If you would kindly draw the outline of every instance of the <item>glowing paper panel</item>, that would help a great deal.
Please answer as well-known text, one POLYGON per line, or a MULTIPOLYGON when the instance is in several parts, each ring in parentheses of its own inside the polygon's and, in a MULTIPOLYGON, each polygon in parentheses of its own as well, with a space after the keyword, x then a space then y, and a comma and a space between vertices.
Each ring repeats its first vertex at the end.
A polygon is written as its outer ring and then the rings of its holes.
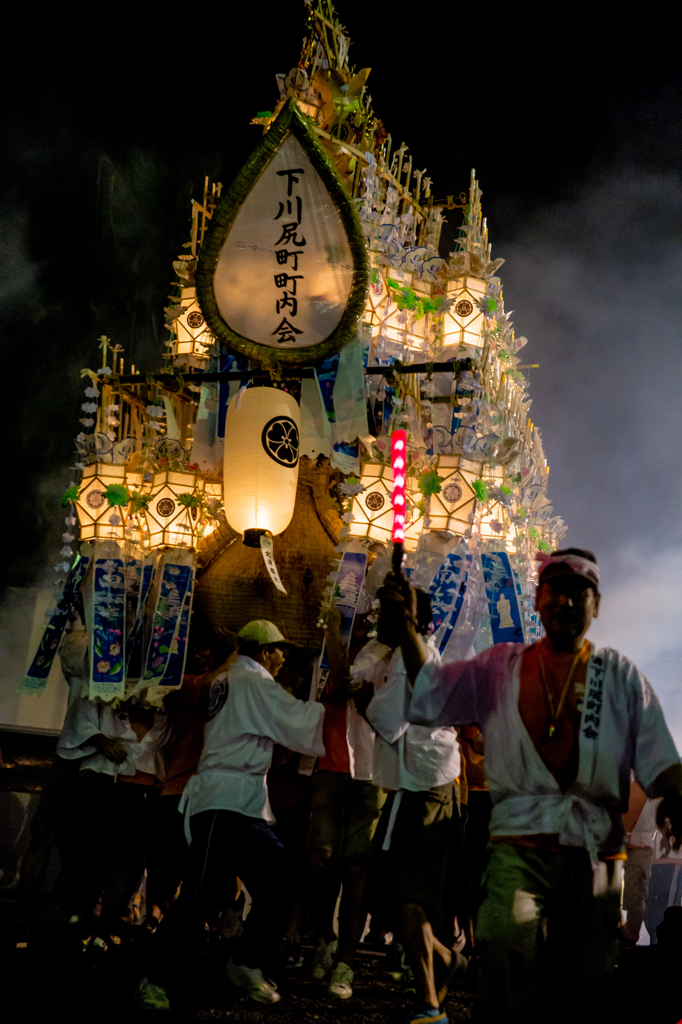
POLYGON ((267 362, 273 359, 299 363, 336 352, 352 338, 363 310, 368 276, 366 246, 357 214, 335 171, 291 98, 219 204, 200 255, 196 277, 198 302, 210 328, 225 344, 267 362))

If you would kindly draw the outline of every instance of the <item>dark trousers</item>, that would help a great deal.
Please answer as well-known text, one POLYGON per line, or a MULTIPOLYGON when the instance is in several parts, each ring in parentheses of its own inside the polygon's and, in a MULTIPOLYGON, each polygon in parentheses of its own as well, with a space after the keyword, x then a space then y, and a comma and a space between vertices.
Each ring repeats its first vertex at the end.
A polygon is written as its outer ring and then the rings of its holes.
POLYGON ((151 830, 147 885, 147 899, 148 915, 150 906, 156 904, 165 914, 173 902, 178 887, 185 877, 189 855, 189 848, 185 838, 183 817, 178 811, 180 795, 161 796, 155 803, 151 830))
POLYGON ((87 771, 80 778, 78 802, 82 855, 82 868, 77 896, 78 912, 87 915, 91 913, 102 893, 102 910, 97 929, 104 935, 118 930, 122 916, 147 864, 154 807, 160 792, 155 787, 114 780, 113 776, 87 771))
POLYGON ((236 876, 243 880, 253 901, 236 959, 250 967, 260 967, 268 977, 280 972, 282 958, 278 947, 292 909, 295 892, 291 884, 291 863, 289 855, 266 822, 228 810, 209 810, 192 816, 190 820, 192 840, 188 865, 180 896, 163 921, 155 937, 148 976, 166 987, 177 980, 191 964, 207 920, 216 909, 222 910, 236 891, 236 876))

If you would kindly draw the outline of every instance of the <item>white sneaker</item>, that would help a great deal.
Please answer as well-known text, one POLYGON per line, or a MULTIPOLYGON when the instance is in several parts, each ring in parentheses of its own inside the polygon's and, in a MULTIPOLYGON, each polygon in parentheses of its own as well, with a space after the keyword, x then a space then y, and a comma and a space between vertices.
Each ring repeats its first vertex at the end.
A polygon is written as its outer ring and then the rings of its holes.
POLYGON ((138 982, 135 990, 134 999, 137 1005, 144 1009, 161 1011, 170 1009, 170 1002, 166 990, 160 986, 154 984, 146 978, 141 978, 138 982))
POLYGON ((327 944, 324 939, 320 939, 317 944, 314 955, 311 973, 312 979, 319 982, 324 981, 332 969, 334 957, 337 947, 337 940, 333 940, 327 944))
POLYGON ((354 973, 348 965, 342 962, 338 962, 333 970, 327 990, 330 995, 340 999, 348 999, 352 997, 353 993, 352 985, 354 973))
POLYGON ((277 1003, 281 998, 273 983, 266 981, 260 969, 228 963, 225 970, 225 975, 230 984, 244 991, 250 1001, 269 1004, 277 1003))

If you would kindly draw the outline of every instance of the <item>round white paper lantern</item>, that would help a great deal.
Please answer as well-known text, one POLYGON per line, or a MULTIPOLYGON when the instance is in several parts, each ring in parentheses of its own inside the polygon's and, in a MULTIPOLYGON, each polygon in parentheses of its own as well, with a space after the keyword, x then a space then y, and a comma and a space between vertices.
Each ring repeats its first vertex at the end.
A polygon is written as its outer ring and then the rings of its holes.
POLYGON ((299 457, 300 413, 297 401, 285 391, 267 387, 253 387, 244 391, 230 402, 226 415, 224 441, 224 509, 229 524, 236 531, 244 534, 244 543, 250 546, 260 546, 260 536, 269 533, 275 535, 284 531, 291 521, 295 505, 299 457))

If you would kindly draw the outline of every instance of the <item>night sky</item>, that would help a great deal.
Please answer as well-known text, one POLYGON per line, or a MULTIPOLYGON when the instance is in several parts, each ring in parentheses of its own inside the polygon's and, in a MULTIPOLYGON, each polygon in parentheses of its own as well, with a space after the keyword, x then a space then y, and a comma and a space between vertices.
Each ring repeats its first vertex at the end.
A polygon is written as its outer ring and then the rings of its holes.
MULTIPOLYGON (((590 637, 633 656, 659 690, 682 747, 680 476, 679 198, 679 93, 668 43, 642 24, 602 24, 565 8, 525 14, 441 3, 385 6, 339 1, 337 12, 351 35, 350 62, 372 69, 367 90, 394 143, 407 142, 416 168, 427 168, 437 198, 467 189, 472 165, 480 179, 494 256, 507 260, 499 272, 517 332, 530 338, 522 361, 541 364, 531 372, 532 419, 540 430, 551 470, 549 496, 570 527, 566 542, 594 550, 602 566, 603 612, 590 637)), ((0 206, 2 229, 2 327, 5 428, 9 455, 5 495, 12 528, 5 545, 6 582, 14 587, 49 581, 64 524, 58 498, 72 478, 72 437, 80 430, 81 367, 99 367, 96 339, 102 332, 124 346, 126 363, 150 371, 160 364, 171 262, 188 238, 190 199, 201 198, 204 175, 228 183, 261 137, 249 119, 277 102, 275 75, 297 65, 303 32, 304 5, 291 1, 209 7, 144 29, 134 9, 111 8, 106 27, 43 21, 23 70, 5 81, 0 206)), ((460 215, 450 212, 441 252, 447 255, 460 215)))

